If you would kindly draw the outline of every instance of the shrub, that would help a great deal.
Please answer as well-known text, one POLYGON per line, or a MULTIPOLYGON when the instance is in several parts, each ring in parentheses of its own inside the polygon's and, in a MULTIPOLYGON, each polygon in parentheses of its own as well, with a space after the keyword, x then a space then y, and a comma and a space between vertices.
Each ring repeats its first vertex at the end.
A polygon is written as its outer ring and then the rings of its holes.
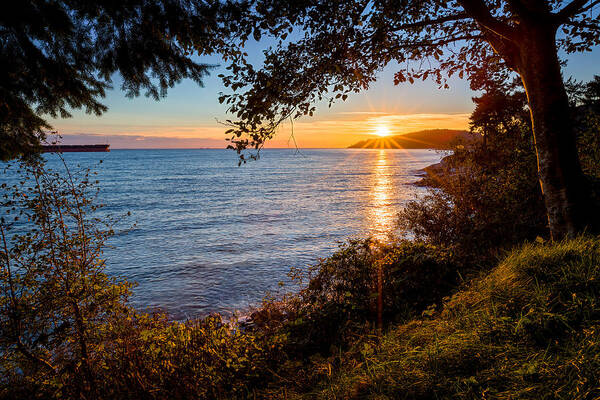
POLYGON ((109 221, 91 215, 98 210, 91 200, 94 194, 90 171, 83 171, 79 181, 68 172, 62 174, 44 169, 43 164, 33 161, 21 165, 19 180, 11 187, 2 183, 2 208, 4 215, 0 220, 0 267, 2 271, 0 278, 0 351, 2 358, 0 366, 3 390, 21 388, 32 396, 40 390, 51 396, 68 393, 74 397, 83 397, 95 391, 94 365, 99 362, 98 356, 104 340, 102 326, 105 320, 119 316, 126 312, 124 305, 131 285, 124 281, 111 278, 104 273, 104 262, 101 257, 104 242, 112 233, 109 221))
POLYGON ((437 188, 431 190, 425 198, 408 203, 399 216, 400 226, 418 239, 440 246, 450 248, 470 263, 486 265, 495 261, 503 249, 524 241, 547 236, 545 209, 537 177, 536 156, 526 130, 521 135, 490 139, 486 147, 480 144, 468 149, 457 149, 453 155, 447 158, 439 178, 435 180, 437 188))
POLYGON ((368 239, 349 241, 330 257, 322 260, 310 269, 308 285, 296 295, 288 296, 284 301, 267 303, 258 311, 253 314, 254 321, 260 329, 287 333, 286 353, 302 357, 317 353, 329 355, 334 348, 346 348, 361 335, 372 331, 378 320, 378 277, 381 276, 382 319, 385 324, 395 321, 404 320, 418 314, 450 293, 459 280, 459 266, 455 264, 451 253, 441 248, 420 242, 400 241, 386 245, 368 239))
POLYGON ((127 304, 131 283, 106 275, 102 251, 106 239, 112 234, 111 219, 103 219, 94 200, 95 191, 90 170, 77 173, 50 171, 42 164, 33 162, 21 165, 14 186, 2 184, 2 210, 4 214, 0 224, 0 398, 138 399, 207 398, 247 398, 253 391, 272 381, 272 372, 282 359, 280 334, 266 336, 258 332, 244 332, 223 322, 218 315, 183 323, 170 321, 165 315, 138 313, 127 304))
POLYGON ((488 274, 475 281, 465 290, 459 292, 446 303, 443 311, 432 316, 394 327, 381 340, 366 340, 352 352, 348 352, 340 362, 341 369, 310 394, 309 398, 330 398, 340 393, 347 393, 346 398, 403 398, 420 399, 443 398, 477 399, 481 398, 564 399, 596 399, 600 394, 600 283, 600 239, 596 237, 582 237, 557 243, 529 244, 515 250, 488 274))
MULTIPOLYGON (((469 148, 457 148, 453 155, 446 157, 437 168, 432 169, 427 183, 434 187, 424 199, 410 202, 400 214, 400 226, 417 238, 439 246, 451 248, 458 256, 472 263, 488 266, 493 265, 503 251, 527 240, 548 236, 546 213, 537 173, 537 162, 524 94, 517 91, 505 91, 493 88, 475 100, 476 108, 471 117, 471 130, 485 139, 469 148)), ((572 111, 576 114, 579 157, 583 170, 594 185, 592 193, 596 203, 600 205, 599 167, 600 163, 599 116, 598 98, 590 90, 572 111)))
POLYGON ((2 219, 1 285, 0 398, 43 398, 118 399, 331 397, 364 398, 559 398, 592 399, 599 395, 600 344, 600 238, 589 237, 548 244, 531 243, 514 251, 494 269, 452 296, 464 267, 452 251, 426 242, 399 240, 388 245, 368 240, 352 240, 311 269, 306 287, 278 302, 269 302, 254 315, 255 326, 244 330, 226 323, 217 315, 182 323, 170 321, 166 315, 138 313, 127 305, 128 284, 106 276, 99 256, 103 239, 110 233, 93 214, 95 205, 85 195, 89 177, 78 185, 72 175, 66 180, 30 165, 34 184, 15 187, 2 203, 11 215, 29 220, 30 229, 2 219), (374 330, 380 293, 382 302, 383 335, 374 330))
POLYGON ((282 360, 281 346, 276 335, 266 339, 261 333, 249 333, 234 329, 217 315, 182 323, 170 321, 163 314, 151 315, 138 313, 125 320, 119 320, 107 326, 112 336, 102 353, 102 363, 99 367, 102 398, 131 398, 178 399, 191 398, 210 399, 249 398, 256 389, 266 386, 273 378, 273 372, 282 360))

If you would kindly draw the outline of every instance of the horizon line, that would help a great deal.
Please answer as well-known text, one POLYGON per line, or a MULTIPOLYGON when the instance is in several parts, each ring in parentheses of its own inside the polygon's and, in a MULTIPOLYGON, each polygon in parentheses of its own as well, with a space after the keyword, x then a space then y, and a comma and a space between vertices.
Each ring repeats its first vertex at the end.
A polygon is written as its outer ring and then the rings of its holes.
MULTIPOLYGON (((435 150, 430 148, 416 149, 377 149, 361 148, 351 147, 300 147, 296 148, 292 147, 268 147, 260 150, 262 151, 265 150, 435 150)), ((228 149, 224 147, 116 147, 110 149, 113 150, 228 150, 235 151, 235 149, 228 149)))

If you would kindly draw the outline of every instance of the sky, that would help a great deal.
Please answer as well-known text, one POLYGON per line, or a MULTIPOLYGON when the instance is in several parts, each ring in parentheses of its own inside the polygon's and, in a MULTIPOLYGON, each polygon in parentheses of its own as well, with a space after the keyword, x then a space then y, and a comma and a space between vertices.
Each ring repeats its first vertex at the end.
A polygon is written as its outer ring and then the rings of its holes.
MULTIPOLYGON (((343 148, 384 130, 389 134, 401 134, 426 129, 468 129, 468 118, 474 107, 471 99, 478 94, 472 92, 467 81, 456 78, 449 80, 450 89, 439 89, 433 81, 406 83, 397 86, 393 85, 394 66, 390 65, 380 72, 378 79, 369 89, 357 94, 350 94, 345 102, 336 103, 330 109, 325 105, 320 106, 312 118, 304 117, 294 122, 293 127, 294 145, 291 123, 285 123, 279 129, 275 138, 268 143, 266 147, 293 147, 297 144, 301 148, 343 148)), ((132 99, 126 98, 123 92, 119 90, 120 82, 117 75, 113 83, 115 89, 109 91, 103 102, 110 109, 101 116, 89 115, 80 110, 73 111, 73 117, 68 119, 50 119, 53 128, 59 132, 64 144, 110 144, 112 148, 224 148, 227 144, 224 133, 227 128, 218 122, 233 118, 226 113, 226 106, 218 103, 219 92, 227 92, 217 75, 224 71, 224 65, 211 70, 211 75, 204 80, 204 87, 199 87, 195 82, 184 80, 169 91, 167 97, 158 101, 142 96, 132 99)), ((587 81, 600 72, 600 47, 590 53, 571 55, 563 71, 565 76, 587 81)), ((221 64, 221 60, 215 56, 198 59, 207 64, 221 64)), ((260 44, 253 44, 247 51, 260 54, 260 44)))

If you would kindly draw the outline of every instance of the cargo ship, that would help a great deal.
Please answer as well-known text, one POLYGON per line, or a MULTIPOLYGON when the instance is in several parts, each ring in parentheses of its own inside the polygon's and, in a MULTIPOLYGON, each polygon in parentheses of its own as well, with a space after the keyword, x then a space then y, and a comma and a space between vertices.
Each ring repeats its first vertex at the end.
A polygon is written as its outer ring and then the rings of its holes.
POLYGON ((42 145, 42 152, 46 153, 49 152, 63 152, 61 153, 70 152, 110 152, 110 144, 96 144, 92 145, 42 145))

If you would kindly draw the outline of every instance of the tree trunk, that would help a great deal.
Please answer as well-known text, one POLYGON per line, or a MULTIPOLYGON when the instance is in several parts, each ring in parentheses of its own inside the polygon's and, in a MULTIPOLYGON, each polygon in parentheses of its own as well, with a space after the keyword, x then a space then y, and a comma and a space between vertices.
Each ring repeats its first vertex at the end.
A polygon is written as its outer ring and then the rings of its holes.
POLYGON ((517 68, 526 91, 531 114, 540 183, 546 207, 550 232, 553 239, 560 239, 584 231, 589 220, 589 197, 586 180, 580 167, 576 145, 576 139, 570 115, 568 98, 563 81, 555 40, 555 28, 543 24, 527 23, 520 26, 522 34, 518 45, 519 51, 517 62, 517 68))

